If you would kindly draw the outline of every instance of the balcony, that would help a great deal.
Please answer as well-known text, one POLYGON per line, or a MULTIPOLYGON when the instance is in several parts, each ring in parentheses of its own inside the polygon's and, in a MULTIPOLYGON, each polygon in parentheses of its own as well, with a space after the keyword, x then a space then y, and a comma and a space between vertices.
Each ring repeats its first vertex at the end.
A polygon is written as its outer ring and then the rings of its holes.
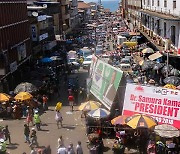
MULTIPOLYGON (((161 37, 153 31, 149 29, 145 26, 144 25, 140 25, 139 30, 155 47, 160 51, 164 51, 165 43, 166 40, 161 37)), ((173 55, 175 56, 177 55, 177 51, 176 51, 174 46, 172 44, 171 46, 171 50, 173 51, 173 55)))

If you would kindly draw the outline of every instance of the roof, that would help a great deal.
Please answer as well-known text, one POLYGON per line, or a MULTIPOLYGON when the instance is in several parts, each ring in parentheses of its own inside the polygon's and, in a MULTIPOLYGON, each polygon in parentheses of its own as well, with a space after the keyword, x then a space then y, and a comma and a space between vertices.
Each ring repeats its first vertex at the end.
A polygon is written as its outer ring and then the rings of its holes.
POLYGON ((85 9, 90 8, 90 5, 84 2, 78 2, 78 9, 85 9))
POLYGON ((108 12, 106 13, 110 12, 110 9, 104 9, 104 12, 108 12))
POLYGON ((147 10, 141 10, 139 11, 145 14, 149 14, 148 15, 156 17, 161 18, 165 20, 169 20, 180 21, 180 17, 176 17, 169 14, 163 14, 159 12, 154 12, 147 10))

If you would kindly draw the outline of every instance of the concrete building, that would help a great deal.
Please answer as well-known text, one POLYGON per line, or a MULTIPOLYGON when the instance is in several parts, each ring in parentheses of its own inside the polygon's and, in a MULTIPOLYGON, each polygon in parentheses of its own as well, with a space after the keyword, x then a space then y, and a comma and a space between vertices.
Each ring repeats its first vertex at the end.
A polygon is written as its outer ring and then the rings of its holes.
POLYGON ((73 29, 80 23, 79 19, 78 8, 78 1, 76 0, 70 0, 70 28, 73 29))
POLYGON ((18 82, 23 79, 23 68, 25 63, 29 60, 31 53, 31 46, 29 34, 29 26, 27 12, 27 1, 25 0, 18 0, 14 1, 10 0, 0 0, 0 91, 8 92, 9 90, 13 90, 13 89, 18 82))
POLYGON ((172 48, 177 49, 179 45, 180 23, 180 9, 178 6, 180 5, 180 1, 178 0, 150 0, 143 0, 142 3, 142 11, 141 9, 142 16, 142 20, 143 25, 151 31, 152 31, 159 36, 160 41, 159 44, 164 46, 165 42, 165 41, 167 38, 171 40, 172 44, 172 48))
POLYGON ((91 15, 91 9, 90 5, 86 3, 83 1, 78 1, 78 14, 79 12, 81 22, 88 21, 90 19, 91 15))
POLYGON ((167 40, 171 41, 171 50, 173 55, 177 55, 177 53, 178 49, 180 53, 180 40, 179 42, 180 36, 180 8, 177 7, 180 5, 180 1, 176 0, 126 0, 122 0, 122 9, 125 13, 123 14, 126 19, 130 21, 131 21, 132 25, 130 26, 131 30, 135 27, 137 27, 142 34, 150 41, 152 42, 157 49, 161 51, 166 50, 165 47, 167 40))

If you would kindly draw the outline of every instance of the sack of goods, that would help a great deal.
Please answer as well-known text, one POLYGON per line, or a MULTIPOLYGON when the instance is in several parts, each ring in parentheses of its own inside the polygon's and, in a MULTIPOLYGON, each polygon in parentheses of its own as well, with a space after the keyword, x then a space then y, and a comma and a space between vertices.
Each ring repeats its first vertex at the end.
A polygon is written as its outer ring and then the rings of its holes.
POLYGON ((59 101, 56 105, 55 110, 58 111, 62 108, 62 103, 60 102, 59 101))

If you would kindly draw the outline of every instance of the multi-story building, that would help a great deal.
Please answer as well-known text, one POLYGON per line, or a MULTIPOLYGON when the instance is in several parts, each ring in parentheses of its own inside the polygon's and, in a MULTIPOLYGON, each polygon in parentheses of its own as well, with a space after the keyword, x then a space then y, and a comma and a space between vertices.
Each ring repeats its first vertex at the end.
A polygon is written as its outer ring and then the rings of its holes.
POLYGON ((91 9, 90 5, 86 3, 83 1, 78 1, 78 14, 79 12, 81 22, 89 20, 91 16, 91 9))
POLYGON ((70 0, 70 28, 73 29, 79 24, 79 18, 78 9, 77 6, 78 8, 78 4, 77 0, 70 0))
POLYGON ((29 34, 29 26, 27 12, 27 1, 25 0, 0 0, 0 91, 8 92, 8 91, 13 89, 18 82, 23 78, 23 71, 22 71, 24 62, 27 62, 30 57, 31 53, 31 46, 29 34))
POLYGON ((159 45, 164 46, 165 41, 167 38, 170 39, 175 50, 176 49, 180 46, 179 42, 180 32, 180 9, 178 6, 180 5, 180 1, 178 0, 143 0, 142 3, 142 9, 141 11, 142 17, 141 21, 144 27, 157 34, 159 40, 158 43, 159 45))
POLYGON ((42 51, 41 55, 47 51, 51 51, 56 45, 57 44, 55 40, 55 34, 58 35, 60 34, 59 16, 60 14, 60 3, 58 2, 50 2, 41 1, 37 2, 34 2, 34 5, 32 5, 28 6, 28 13, 31 25, 30 29, 31 33, 32 42, 33 48, 34 53, 40 51, 42 51))
POLYGON ((141 10, 141 0, 128 0, 128 6, 127 4, 128 9, 127 12, 128 16, 127 17, 130 22, 129 21, 130 27, 130 29, 133 31, 138 25, 141 19, 140 8, 141 10))

